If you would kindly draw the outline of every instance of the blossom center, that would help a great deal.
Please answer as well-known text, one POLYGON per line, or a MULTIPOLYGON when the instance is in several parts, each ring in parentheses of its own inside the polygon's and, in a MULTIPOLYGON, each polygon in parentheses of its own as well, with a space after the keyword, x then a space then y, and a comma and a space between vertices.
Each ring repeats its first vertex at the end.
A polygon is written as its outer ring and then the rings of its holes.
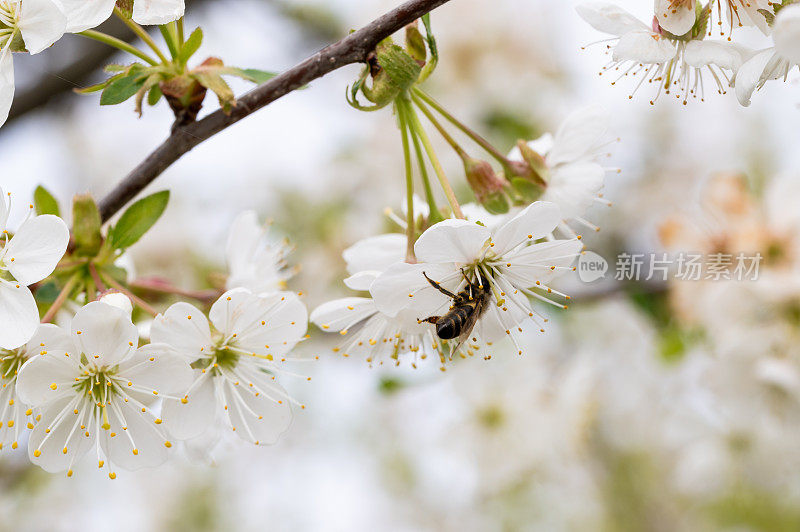
MULTIPOLYGON (((13 350, 9 351, 5 350, 0 350, 0 379, 5 380, 14 380, 18 374, 20 368, 28 358, 18 350, 13 350)), ((3 383, 1 387, 5 388, 8 383, 3 383)))

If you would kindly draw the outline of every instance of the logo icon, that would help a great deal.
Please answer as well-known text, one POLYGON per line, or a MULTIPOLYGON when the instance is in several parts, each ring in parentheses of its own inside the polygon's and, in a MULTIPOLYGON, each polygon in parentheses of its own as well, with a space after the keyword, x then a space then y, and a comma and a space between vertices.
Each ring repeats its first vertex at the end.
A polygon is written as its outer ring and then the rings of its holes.
POLYGON ((591 251, 585 251, 579 257, 577 269, 579 277, 584 283, 590 283, 603 278, 608 269, 608 264, 606 260, 598 254, 591 251))

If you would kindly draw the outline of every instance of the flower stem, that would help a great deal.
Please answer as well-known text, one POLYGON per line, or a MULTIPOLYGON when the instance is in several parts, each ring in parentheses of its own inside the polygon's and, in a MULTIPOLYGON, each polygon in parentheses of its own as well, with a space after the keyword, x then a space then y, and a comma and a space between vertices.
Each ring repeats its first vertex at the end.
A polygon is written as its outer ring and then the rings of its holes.
POLYGON ((431 224, 436 223, 444 219, 439 211, 432 189, 427 168, 422 151, 421 145, 419 139, 413 130, 409 127, 409 132, 413 143, 418 164, 425 192, 426 200, 430 209, 429 221, 431 224))
POLYGON ((406 99, 398 99, 395 106, 400 124, 400 129, 403 149, 406 183, 407 205, 407 226, 406 231, 407 241, 406 262, 411 263, 416 263, 416 258, 414 252, 414 245, 416 238, 413 195, 414 193, 413 172, 409 142, 408 135, 408 127, 406 115, 406 110, 409 105, 406 99))
POLYGON ((184 18, 182 16, 176 23, 176 28, 177 36, 180 47, 182 47, 185 42, 184 22, 184 18))
POLYGON ((418 89, 414 89, 413 94, 429 105, 474 141, 505 167, 510 163, 507 158, 501 153, 490 143, 477 133, 457 119, 432 98, 422 91, 418 89))
POLYGON ((418 137, 424 148, 427 155, 432 164, 438 179, 452 210, 456 217, 465 219, 451 185, 444 171, 427 134, 424 130, 413 108, 409 105, 407 107, 409 123, 412 129, 418 137))
POLYGON ((53 303, 42 318, 40 323, 50 323, 53 319, 58 311, 67 300, 75 285, 78 281, 80 276, 76 273, 69 279, 62 289, 53 303))
POLYGON ((172 25, 160 25, 159 29, 163 37, 171 55, 172 59, 176 59, 178 54, 178 46, 176 40, 176 34, 172 25))
POLYGON ((139 58, 152 65, 156 65, 159 63, 154 58, 130 44, 124 41, 103 33, 93 30, 86 30, 78 34, 129 53, 139 58))
POLYGON ((216 290, 185 290, 157 280, 140 279, 129 283, 129 287, 147 291, 168 294, 178 295, 206 302, 212 301, 220 295, 220 292, 216 290))
POLYGON ((143 41, 155 52, 157 56, 164 64, 169 63, 169 61, 152 38, 150 36, 144 28, 124 15, 118 7, 114 7, 114 14, 120 19, 143 41))
POLYGON ((147 303, 109 276, 101 273, 101 276, 107 284, 129 297, 134 304, 150 314, 154 317, 158 315, 158 311, 157 311, 147 303))
POLYGON ((437 130, 445 140, 456 152, 462 160, 466 160, 470 157, 457 142, 444 128, 441 124, 430 111, 421 99, 417 95, 412 95, 413 101, 431 123, 437 130))

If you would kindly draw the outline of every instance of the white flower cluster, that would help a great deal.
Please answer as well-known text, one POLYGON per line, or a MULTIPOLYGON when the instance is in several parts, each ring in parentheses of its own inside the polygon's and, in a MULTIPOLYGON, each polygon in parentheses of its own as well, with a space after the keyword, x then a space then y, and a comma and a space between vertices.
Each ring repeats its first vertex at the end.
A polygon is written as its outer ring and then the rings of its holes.
MULTIPOLYGON (((6 121, 14 98, 15 85, 12 52, 39 53, 52 45, 66 33, 77 33, 98 26, 111 16, 116 4, 116 0, 0 0, 0 126, 6 121)), ((184 0, 136 0, 133 4, 132 17, 137 23, 147 25, 162 24, 179 19, 184 14, 184 0)))
POLYGON ((612 85, 627 77, 638 79, 630 98, 644 85, 655 85, 656 94, 651 103, 661 94, 673 94, 685 104, 692 98, 705 99, 705 83, 711 83, 719 93, 725 93, 732 86, 741 105, 748 106, 753 93, 770 80, 785 79, 791 69, 800 63, 800 8, 790 1, 776 2, 769 0, 712 0, 704 4, 694 0, 655 0, 654 16, 651 25, 646 24, 613 3, 605 2, 586 2, 577 7, 578 14, 596 29, 614 37, 603 41, 611 56, 610 62, 603 67, 601 75, 613 75, 612 85), (733 29, 752 25, 774 41, 774 45, 761 50, 754 50, 732 41, 733 29), (726 10, 730 30, 726 39, 719 41, 709 40, 714 14, 719 13, 722 37, 725 35, 722 10, 726 10))
MULTIPOLYGON (((226 250, 231 270, 228 289, 210 308, 209 315, 185 302, 175 303, 152 322, 149 341, 145 343, 132 319, 131 299, 115 291, 81 307, 65 327, 40 323, 34 298, 25 286, 42 280, 53 272, 66 250, 69 233, 63 221, 55 216, 29 216, 10 240, 7 236, 0 258, 3 277, 0 281, 0 369, 2 410, 0 414, 0 444, 17 448, 23 429, 32 429, 27 448, 31 460, 49 472, 66 471, 70 476, 77 461, 93 448, 100 468, 107 466, 110 478, 116 478, 115 467, 131 470, 159 465, 167 459, 174 440, 186 440, 228 425, 239 437, 256 445, 273 444, 292 422, 291 403, 296 403, 277 382, 291 349, 304 338, 308 322, 306 309, 296 293, 280 291, 287 276, 283 258, 286 246, 268 241, 253 212, 245 212, 235 221, 226 250)), ((10 202, 1 202, 0 220, 6 222, 10 202)))
MULTIPOLYGON (((432 354, 443 364, 455 356, 464 357, 478 355, 491 359, 495 343, 508 338, 522 355, 522 338, 529 330, 542 331, 548 319, 531 305, 531 299, 564 308, 569 297, 550 286, 551 280, 575 268, 571 265, 583 248, 581 238, 569 224, 598 229, 583 217, 595 202, 607 203, 600 195, 608 169, 599 163, 609 116, 603 109, 592 107, 577 111, 567 118, 555 136, 549 134, 527 145, 543 157, 539 170, 547 186, 540 200, 503 216, 491 215, 478 205, 464 205, 465 219, 446 219, 424 230, 413 247, 415 260, 406 260, 406 236, 392 233, 365 239, 343 252, 350 276, 344 283, 353 290, 369 293, 371 297, 350 297, 325 303, 312 312, 311 321, 325 331, 341 333, 347 340, 333 351, 382 364, 388 357, 399 364, 402 357, 410 357, 412 365, 432 354)), ((523 161, 523 155, 518 147, 509 154, 510 160, 523 161)))

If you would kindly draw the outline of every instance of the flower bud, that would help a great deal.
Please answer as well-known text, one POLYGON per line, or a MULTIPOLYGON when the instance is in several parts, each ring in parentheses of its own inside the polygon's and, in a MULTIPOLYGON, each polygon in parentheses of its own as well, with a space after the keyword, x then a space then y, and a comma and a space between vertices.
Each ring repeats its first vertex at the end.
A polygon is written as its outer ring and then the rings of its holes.
POLYGON ((202 107, 203 101, 208 90, 196 80, 187 75, 181 75, 159 83, 159 87, 165 98, 169 104, 176 118, 176 125, 180 126, 188 124, 194 121, 202 107))
POLYGON ((505 191, 507 185, 506 181, 496 174, 491 165, 486 161, 469 157, 464 159, 464 164, 467 181, 475 194, 477 201, 483 205, 492 213, 502 213, 509 211, 509 206, 505 191))
POLYGON ((118 291, 110 290, 100 297, 99 301, 122 310, 129 316, 132 314, 133 309, 131 300, 128 296, 118 291))
POLYGON ((425 40, 418 28, 416 22, 407 25, 405 29, 406 45, 406 50, 411 57, 423 66, 427 58, 427 52, 425 40))

